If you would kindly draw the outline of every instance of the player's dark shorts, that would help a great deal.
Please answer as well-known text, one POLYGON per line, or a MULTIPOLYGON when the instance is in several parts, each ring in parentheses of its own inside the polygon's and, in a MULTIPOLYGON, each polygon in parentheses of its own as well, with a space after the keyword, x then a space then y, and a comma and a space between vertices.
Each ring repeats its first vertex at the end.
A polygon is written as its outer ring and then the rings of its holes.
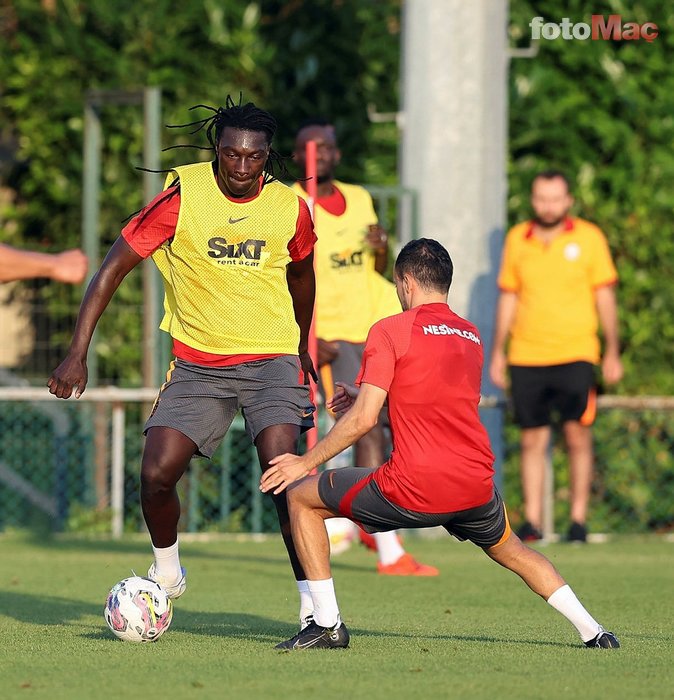
POLYGON ((333 396, 337 381, 353 385, 360 369, 365 343, 353 343, 345 341, 332 341, 337 345, 338 351, 337 357, 330 363, 322 366, 319 370, 319 390, 327 401, 333 396))
POLYGON ((489 547, 505 542, 511 531, 504 502, 495 488, 491 500, 481 506, 459 511, 443 513, 421 513, 404 508, 387 499, 380 490, 373 477, 376 468, 345 467, 341 469, 325 471, 319 477, 318 489, 320 497, 328 509, 352 520, 368 532, 381 532, 404 528, 413 529, 441 526, 460 541, 468 540, 481 547, 489 547))
POLYGON ((224 367, 206 367, 178 359, 171 363, 166 382, 162 387, 143 430, 158 426, 174 428, 190 438, 197 446, 199 455, 211 457, 229 428, 238 410, 241 410, 248 435, 253 441, 261 431, 272 425, 289 424, 299 426, 302 432, 312 427, 315 408, 310 399, 308 387, 302 383, 299 357, 290 355, 224 367))
MULTIPOLYGON (((361 366, 365 343, 356 343, 339 340, 334 342, 338 345, 338 355, 330 364, 321 366, 319 373, 319 390, 327 401, 333 396, 336 386, 336 382, 342 382, 353 386, 361 366)), ((388 426, 388 412, 384 406, 379 416, 379 421, 382 426, 388 426)))
POLYGON ((596 409, 595 366, 590 362, 581 361, 564 364, 547 366, 510 366, 511 394, 516 422, 523 428, 532 428, 550 425, 555 416, 562 423, 569 421, 579 421, 584 425, 591 425, 594 421, 596 409))
POLYGON ((359 372, 365 347, 365 343, 355 343, 344 341, 336 341, 338 348, 338 355, 334 361, 330 364, 332 375, 333 382, 339 381, 353 385, 359 372))

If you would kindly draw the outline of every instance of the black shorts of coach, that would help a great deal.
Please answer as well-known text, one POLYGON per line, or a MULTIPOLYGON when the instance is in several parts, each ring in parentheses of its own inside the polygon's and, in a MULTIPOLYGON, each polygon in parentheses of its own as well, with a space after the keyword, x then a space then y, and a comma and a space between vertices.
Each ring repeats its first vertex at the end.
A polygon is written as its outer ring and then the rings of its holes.
POLYGON ((441 513, 426 513, 409 510, 390 501, 381 492, 373 477, 378 468, 348 467, 321 473, 318 485, 319 496, 327 508, 336 514, 353 520, 367 532, 381 532, 399 529, 416 529, 442 526, 447 532, 461 541, 468 540, 483 548, 495 546, 505 541, 511 531, 504 502, 495 487, 491 500, 481 506, 460 511, 441 513))
POLYGON ((579 361, 564 364, 545 366, 510 366, 511 392, 515 421, 521 428, 533 428, 551 425, 555 419, 562 423, 576 421, 588 426, 594 422, 596 410, 596 392, 595 367, 591 362, 579 361))

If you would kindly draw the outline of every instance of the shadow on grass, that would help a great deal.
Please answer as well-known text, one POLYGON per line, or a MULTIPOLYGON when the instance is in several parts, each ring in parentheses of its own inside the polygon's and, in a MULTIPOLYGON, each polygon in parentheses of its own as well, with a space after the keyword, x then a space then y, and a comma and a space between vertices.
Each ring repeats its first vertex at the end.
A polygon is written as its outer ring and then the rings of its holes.
POLYGON ((448 635, 428 635, 418 636, 418 639, 430 639, 440 641, 473 642, 482 644, 486 643, 504 645, 519 645, 548 646, 562 648, 567 648, 586 649, 581 643, 562 642, 537 639, 520 639, 504 638, 480 635, 481 636, 463 635, 448 635))
MULTIPOLYGON (((243 612, 204 612, 187 610, 179 607, 175 611, 172 631, 217 638, 242 639, 273 645, 294 635, 297 631, 297 625, 243 612)), ((33 595, 9 591, 0 591, 0 609, 5 615, 23 623, 41 626, 73 625, 88 616, 96 616, 101 618, 101 629, 82 633, 81 637, 92 640, 108 642, 116 640, 106 628, 103 621, 103 605, 55 596, 33 595)), ((407 639, 421 641, 474 642, 480 644, 497 644, 578 648, 577 644, 543 640, 516 640, 485 635, 420 634, 352 628, 353 638, 407 639)))
POLYGON ((71 624, 88 615, 102 615, 104 602, 99 605, 77 600, 41 594, 34 595, 10 591, 0 591, 0 611, 6 616, 27 624, 34 624, 42 626, 71 624))
MULTIPOLYGON (((93 604, 85 601, 46 595, 32 595, 10 591, 0 591, 0 611, 5 615, 25 624, 42 627, 49 626, 72 626, 90 616, 100 617, 101 629, 84 633, 80 636, 93 640, 114 641, 103 620, 103 604, 93 604)), ((252 614, 237 612, 205 613, 176 608, 172 626, 172 630, 198 635, 256 640, 276 643, 296 633, 296 626, 252 614)))
MULTIPOLYGON (((192 634, 216 637, 235 638, 267 642, 273 644, 293 636, 298 630, 296 625, 278 621, 247 613, 207 613, 183 611, 176 615, 175 629, 192 634)), ((473 642, 480 645, 489 644, 520 646, 532 646, 564 648, 585 648, 581 645, 567 642, 532 639, 513 639, 484 635, 466 635, 424 634, 365 629, 350 626, 350 631, 354 640, 360 639, 398 639, 422 642, 473 642)))

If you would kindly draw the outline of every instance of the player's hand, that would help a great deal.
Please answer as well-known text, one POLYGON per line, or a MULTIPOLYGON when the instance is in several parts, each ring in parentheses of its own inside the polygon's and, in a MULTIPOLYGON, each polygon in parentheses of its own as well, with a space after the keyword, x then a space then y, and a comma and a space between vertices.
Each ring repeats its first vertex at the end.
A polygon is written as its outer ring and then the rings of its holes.
POLYGON ((388 245, 388 235, 384 228, 377 224, 373 224, 368 227, 365 239, 367 243, 373 251, 382 251, 387 249, 388 245))
POLYGON ((74 387, 77 387, 74 398, 78 399, 84 393, 88 379, 88 372, 86 363, 86 359, 82 359, 68 355, 62 363, 55 369, 47 383, 50 392, 59 398, 68 399, 73 392, 74 387))
POLYGON ((290 453, 285 453, 270 460, 270 466, 262 475, 260 481, 260 489, 264 494, 272 490, 274 495, 279 494, 291 484, 309 474, 312 468, 307 466, 304 458, 290 453))
POLYGON ((314 382, 318 383, 318 376, 313 364, 313 361, 308 351, 299 352, 299 356, 301 367, 303 374, 303 383, 307 386, 310 382, 310 377, 313 378, 314 382))
POLYGON ((332 363, 339 355, 339 343, 327 341, 321 338, 317 338, 317 359, 319 368, 326 364, 332 363))
POLYGON ((354 403, 359 391, 357 387, 346 384, 342 382, 336 382, 336 389, 334 395, 327 403, 327 407, 335 414, 338 419, 347 411, 349 410, 354 403))
POLYGON ((607 353, 602 360, 602 374, 605 384, 614 384, 620 381, 623 376, 623 367, 619 355, 616 353, 607 353))
POLYGON ((56 281, 73 284, 78 284, 82 282, 86 275, 88 267, 88 260, 85 254, 79 249, 71 249, 54 255, 54 263, 51 278, 56 281))
POLYGON ((507 362, 505 353, 501 352, 494 352, 491 359, 489 370, 490 379, 495 386, 501 389, 505 389, 507 385, 507 362))

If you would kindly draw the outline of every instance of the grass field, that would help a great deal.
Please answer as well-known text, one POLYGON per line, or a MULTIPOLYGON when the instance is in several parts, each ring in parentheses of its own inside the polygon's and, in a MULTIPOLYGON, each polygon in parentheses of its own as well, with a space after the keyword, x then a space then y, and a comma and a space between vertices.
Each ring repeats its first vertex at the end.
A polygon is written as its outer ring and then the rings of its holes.
POLYGON ((23 534, 0 534, 0 698, 70 699, 99 698, 366 698, 370 700, 402 698, 674 698, 674 543, 654 538, 629 538, 583 546, 555 544, 544 549, 595 616, 618 635, 624 647, 619 650, 590 650, 581 646, 574 628, 512 575, 491 562, 475 547, 445 538, 437 540, 407 539, 410 551, 441 569, 441 576, 422 580, 376 576, 373 554, 357 546, 334 560, 334 575, 343 615, 353 635, 349 651, 310 651, 281 655, 271 647, 296 632, 297 595, 279 538, 273 537, 261 542, 228 540, 184 543, 181 554, 189 573, 189 591, 177 602, 172 628, 156 644, 138 645, 117 641, 106 628, 101 611, 109 587, 134 570, 144 575, 150 560, 148 540, 137 538, 120 542, 57 538, 41 542, 23 534))

